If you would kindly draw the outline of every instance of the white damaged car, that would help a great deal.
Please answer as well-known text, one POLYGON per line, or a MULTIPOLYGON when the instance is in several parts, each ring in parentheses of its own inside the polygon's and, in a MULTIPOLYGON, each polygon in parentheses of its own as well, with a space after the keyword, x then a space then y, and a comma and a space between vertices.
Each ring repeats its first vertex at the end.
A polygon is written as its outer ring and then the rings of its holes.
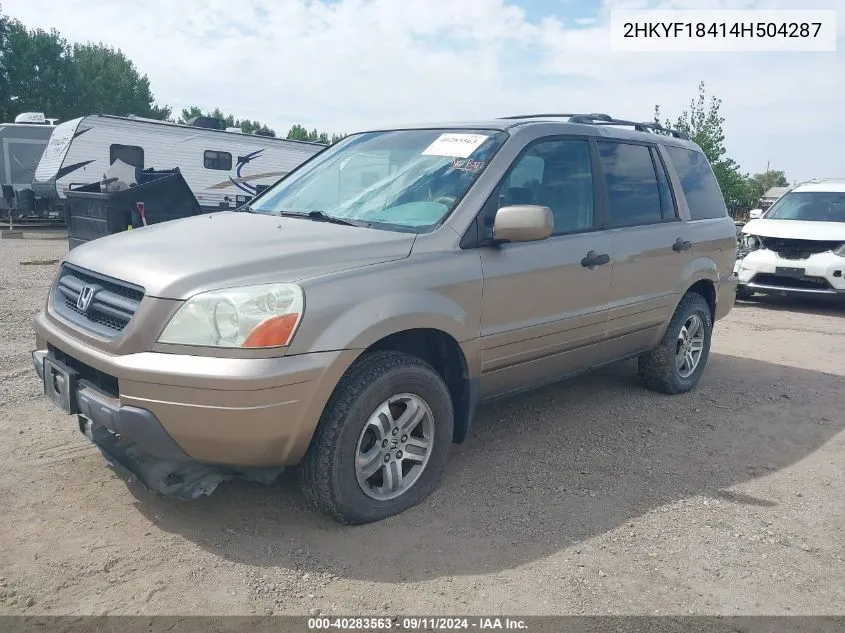
POLYGON ((738 280, 737 298, 746 299, 757 293, 787 296, 837 296, 845 298, 845 179, 813 180, 796 186, 782 196, 758 219, 752 219, 742 227, 735 269, 738 280))

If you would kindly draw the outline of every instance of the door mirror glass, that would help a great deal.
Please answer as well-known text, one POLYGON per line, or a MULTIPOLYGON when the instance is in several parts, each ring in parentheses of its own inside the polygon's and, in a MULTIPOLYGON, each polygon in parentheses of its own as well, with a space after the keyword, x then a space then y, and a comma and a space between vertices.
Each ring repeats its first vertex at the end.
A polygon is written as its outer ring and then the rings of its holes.
POLYGON ((502 207, 496 213, 493 229, 493 238, 498 241, 521 242, 544 240, 551 236, 554 226, 554 216, 548 207, 536 205, 515 205, 502 207))

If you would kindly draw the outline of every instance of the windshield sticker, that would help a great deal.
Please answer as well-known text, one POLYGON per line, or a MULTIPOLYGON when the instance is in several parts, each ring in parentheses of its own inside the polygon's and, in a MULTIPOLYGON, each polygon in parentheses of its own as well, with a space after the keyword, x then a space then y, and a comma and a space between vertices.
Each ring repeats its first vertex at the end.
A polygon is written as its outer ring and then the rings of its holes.
POLYGON ((468 134, 444 133, 422 152, 423 155, 462 158, 467 158, 489 137, 482 134, 468 134))
POLYGON ((479 172, 484 166, 487 161, 482 161, 460 158, 454 158, 451 164, 452 168, 464 171, 473 172, 479 172))

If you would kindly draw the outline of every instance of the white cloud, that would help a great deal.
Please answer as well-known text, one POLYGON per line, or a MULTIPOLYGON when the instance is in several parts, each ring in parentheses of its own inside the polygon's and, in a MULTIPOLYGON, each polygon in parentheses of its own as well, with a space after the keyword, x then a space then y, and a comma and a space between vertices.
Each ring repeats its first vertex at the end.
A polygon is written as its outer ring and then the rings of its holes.
MULTIPOLYGON (((608 10, 619 8, 795 8, 794 0, 682 1, 608 0, 596 7, 595 22, 585 21, 582 10, 576 22, 549 17, 531 22, 522 8, 505 0, 283 0, 195 1, 149 0, 141 5, 123 0, 3 0, 3 11, 34 27, 56 28, 73 41, 100 40, 123 49, 150 78, 157 100, 179 109, 188 105, 218 106, 239 116, 260 119, 283 131, 294 121, 329 131, 346 131, 398 122, 477 118, 533 111, 605 111, 621 117, 648 119, 656 102, 671 116, 679 112, 695 94, 700 79, 723 101, 729 151, 749 171, 763 171, 767 161, 796 178, 845 174, 845 133, 835 118, 845 97, 843 53, 697 54, 613 53, 609 46, 608 10)), ((842 0, 815 2, 814 9, 843 7, 842 0)), ((845 22, 839 19, 840 46, 845 22)))

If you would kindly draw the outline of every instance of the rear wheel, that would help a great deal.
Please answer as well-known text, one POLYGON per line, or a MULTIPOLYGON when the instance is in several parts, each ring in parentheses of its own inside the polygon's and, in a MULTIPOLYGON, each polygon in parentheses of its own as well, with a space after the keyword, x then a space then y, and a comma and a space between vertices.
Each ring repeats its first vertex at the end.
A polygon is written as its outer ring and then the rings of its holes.
POLYGON ((670 394, 676 394, 688 391, 697 385, 704 370, 709 356, 713 324, 709 304, 700 294, 688 293, 680 302, 658 347, 650 352, 639 357, 639 372, 646 386, 650 389, 670 394))
POLYGON ((441 478, 452 442, 453 412, 451 397, 442 377, 429 365, 416 357, 393 351, 366 353, 338 384, 327 405, 299 471, 303 493, 312 505, 343 523, 361 524, 380 520, 399 513, 419 503, 435 489, 441 478))

